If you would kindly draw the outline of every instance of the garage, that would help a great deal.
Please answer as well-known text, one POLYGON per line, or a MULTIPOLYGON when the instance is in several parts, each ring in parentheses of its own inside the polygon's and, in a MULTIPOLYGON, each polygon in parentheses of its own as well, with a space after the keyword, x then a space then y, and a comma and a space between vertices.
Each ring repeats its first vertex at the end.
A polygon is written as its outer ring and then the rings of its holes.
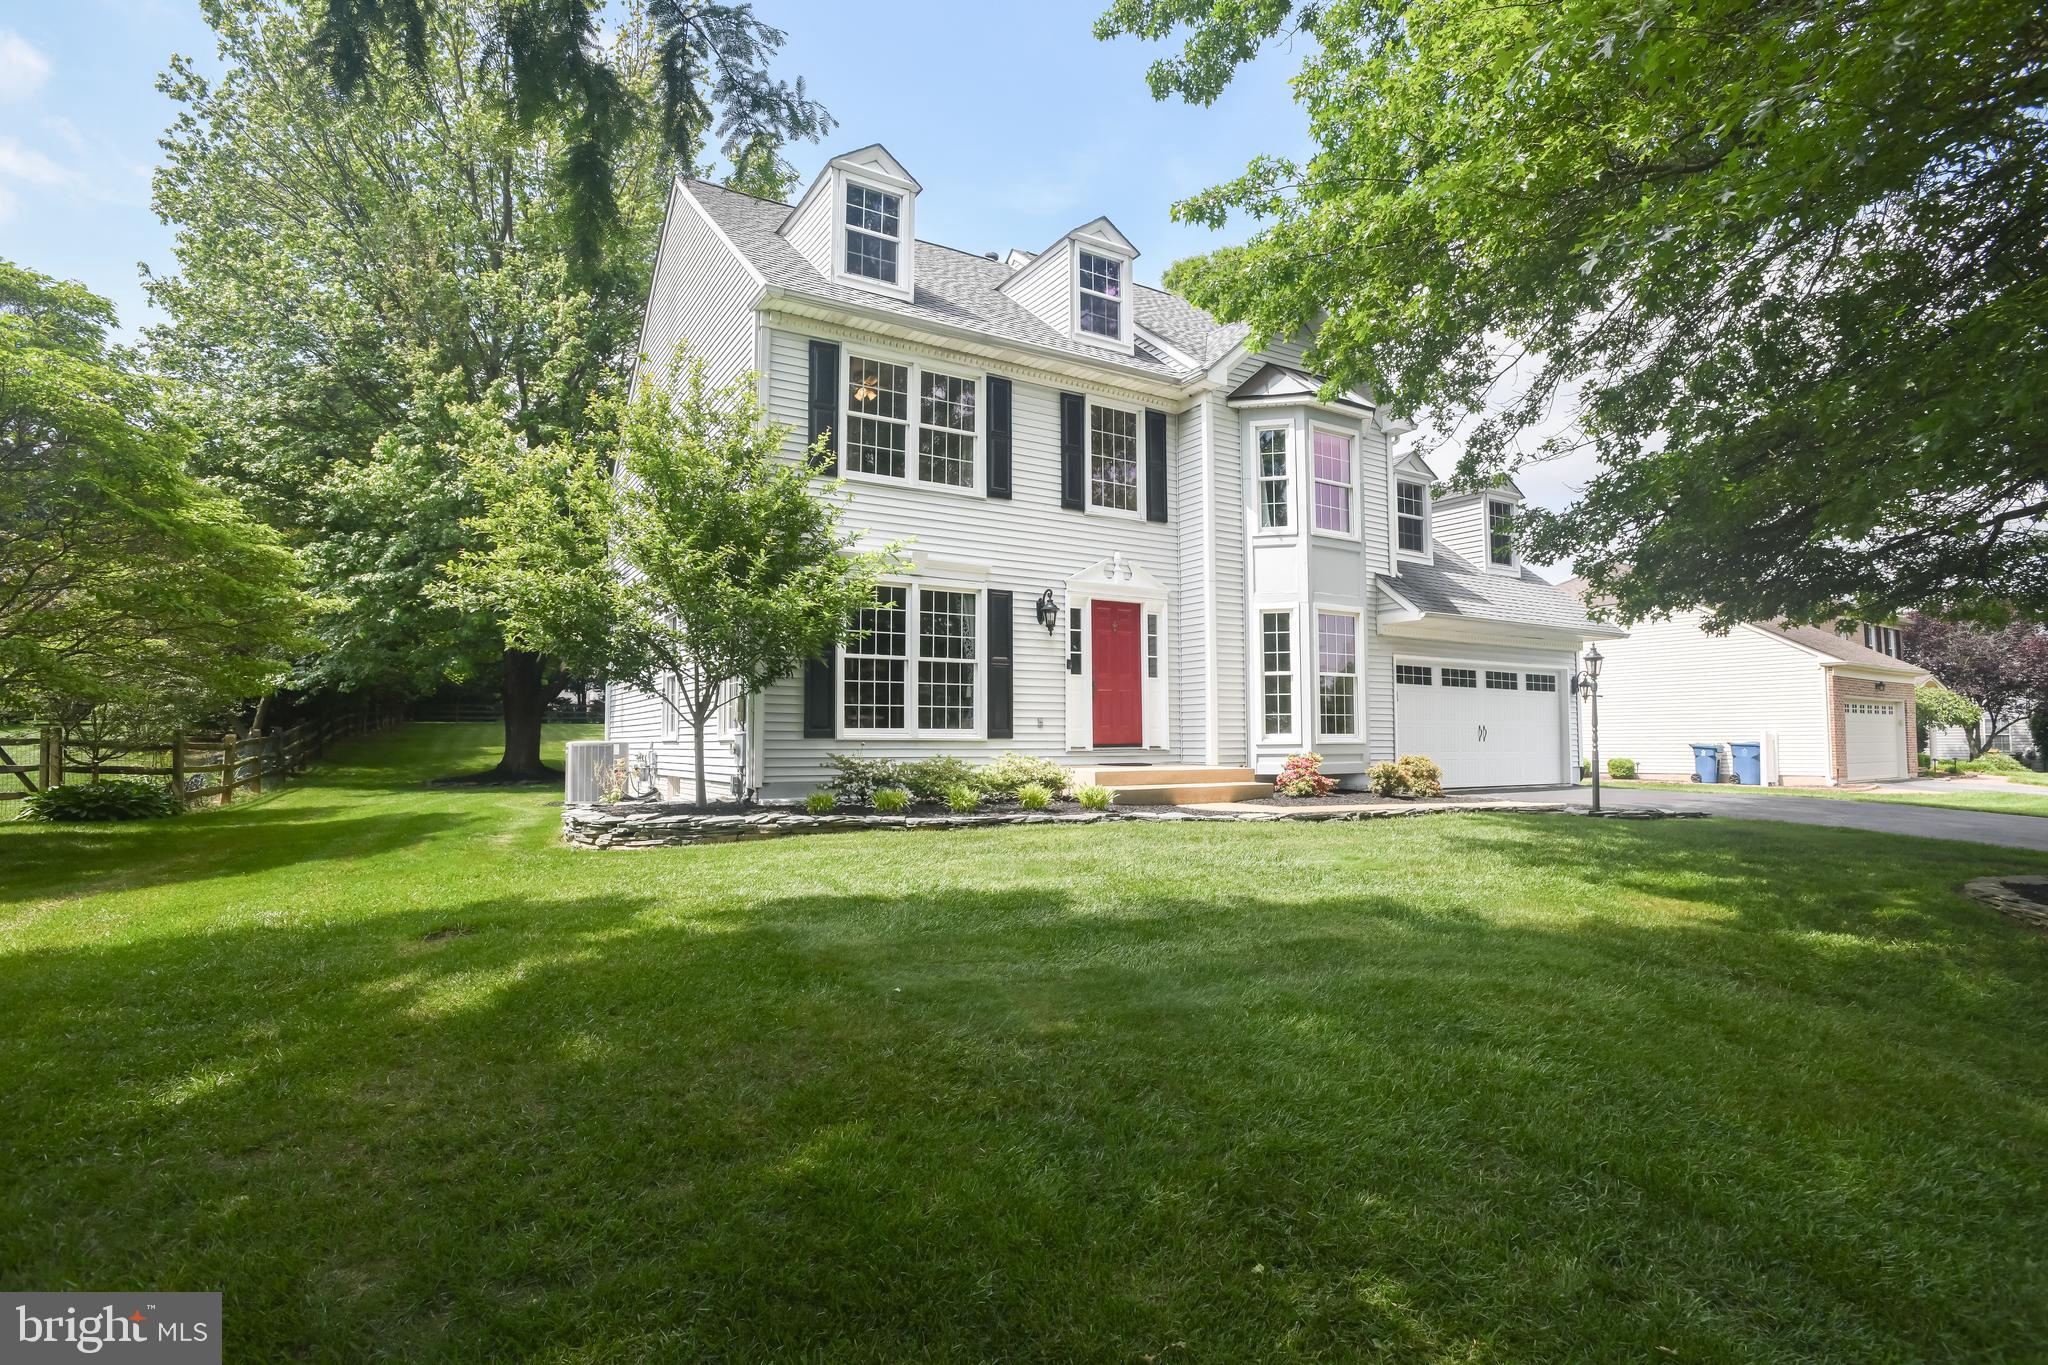
POLYGON ((1423 754, 1442 766, 1446 787, 1553 786, 1566 782, 1562 672, 1507 664, 1395 661, 1395 733, 1397 754, 1423 754))
POLYGON ((1905 749, 1903 710, 1899 702, 1850 701, 1845 703, 1844 728, 1847 779, 1852 782, 1894 780, 1904 777, 1905 749))

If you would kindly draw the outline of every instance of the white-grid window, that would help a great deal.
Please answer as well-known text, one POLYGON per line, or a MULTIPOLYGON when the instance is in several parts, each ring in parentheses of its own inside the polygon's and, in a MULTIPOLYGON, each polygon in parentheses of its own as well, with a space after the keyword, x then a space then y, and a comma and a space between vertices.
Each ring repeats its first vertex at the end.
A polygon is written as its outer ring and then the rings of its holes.
POLYGON ((1315 530, 1348 535, 1353 532, 1353 501, 1354 465, 1351 438, 1342 434, 1317 430, 1312 434, 1314 523, 1315 530))
POLYGON ((1554 674, 1526 674, 1524 679, 1525 689, 1530 692, 1543 692, 1554 693, 1557 689, 1557 680, 1554 674))
POLYGON ((980 594, 973 590, 885 585, 877 588, 875 606, 855 613, 853 628, 863 634, 842 648, 842 721, 845 732, 949 735, 972 734, 977 725, 980 594))
POLYGON ((853 625, 859 636, 847 642, 842 650, 844 730, 886 732, 906 729, 906 683, 909 628, 907 605, 910 591, 903 586, 886 585, 877 587, 875 605, 855 613, 853 625))
POLYGON ((976 477, 978 379, 942 372, 914 362, 895 362, 854 353, 847 360, 844 467, 851 474, 971 489, 976 477), (914 448, 918 455, 912 467, 907 452, 914 448))
POLYGON ((1396 488, 1397 522, 1397 545, 1401 552, 1420 554, 1425 552, 1427 543, 1426 524, 1426 490, 1421 482, 1399 481, 1396 488))
POLYGON ((1518 690, 1519 677, 1517 673, 1510 671, 1486 670, 1486 688, 1494 690, 1518 690))
POLYGON ((1083 614, 1081 608, 1075 607, 1069 610, 1068 672, 1078 676, 1083 670, 1083 614))
POLYGON ((975 685, 977 662, 977 625, 978 594, 966 591, 924 589, 919 592, 918 664, 918 726, 921 732, 971 732, 975 727, 975 685))
POLYGON ((1263 727, 1265 736, 1289 735, 1294 730, 1293 707, 1294 699, 1292 621, 1291 612, 1261 612, 1263 727))
POLYGON ((661 735, 664 742, 679 739, 681 732, 681 723, 678 707, 680 696, 680 680, 675 674, 663 676, 657 695, 661 713, 661 735))
POLYGON ((918 477, 921 481, 960 487, 972 486, 974 480, 974 451, 977 426, 975 380, 952 376, 920 368, 918 381, 920 396, 919 465, 918 477))
POLYGON ((1400 684, 1424 686, 1432 685, 1432 668, 1428 666, 1401 664, 1395 668, 1396 682, 1400 684))
POLYGON ((1441 671, 1441 684, 1448 688, 1477 688, 1477 678, 1475 670, 1470 669, 1445 667, 1441 671))
POLYGON ((849 471, 881 477, 898 478, 905 477, 908 421, 909 366, 852 355, 848 358, 848 412, 845 459, 849 471))
POLYGON ((1357 702, 1358 660, 1358 617, 1350 614, 1318 612, 1317 617, 1317 638, 1318 726, 1320 735, 1354 737, 1358 734, 1357 702))
POLYGON ((892 284, 898 283, 898 267, 901 242, 901 202, 899 196, 850 181, 846 187, 845 218, 845 273, 892 284))
POLYGON ((1489 554, 1492 565, 1512 567, 1514 563, 1513 529, 1514 519, 1513 507, 1510 503, 1488 500, 1489 554))
POLYGON ((1259 521, 1260 529, 1286 529, 1289 524, 1288 429, 1283 427, 1268 427, 1257 430, 1259 521))
POLYGON ((1101 509, 1135 513, 1139 508, 1139 472, 1138 416, 1134 411, 1089 405, 1090 506, 1101 509))
POLYGON ((1147 613, 1145 619, 1146 676, 1155 680, 1159 675, 1159 616, 1155 613, 1147 613))
POLYGON ((1121 306, 1123 262, 1115 258, 1102 256, 1084 250, 1079 253, 1079 323, 1081 332, 1114 340, 1121 340, 1121 306))

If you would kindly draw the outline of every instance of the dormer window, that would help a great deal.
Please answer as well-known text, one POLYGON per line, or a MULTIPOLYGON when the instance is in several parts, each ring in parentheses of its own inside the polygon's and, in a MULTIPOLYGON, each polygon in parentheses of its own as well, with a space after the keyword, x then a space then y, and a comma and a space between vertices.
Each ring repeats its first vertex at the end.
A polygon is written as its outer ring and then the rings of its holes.
POLYGON ((1490 565, 1498 567, 1511 568, 1515 566, 1515 553, 1513 541, 1514 512, 1512 503, 1489 499, 1487 505, 1488 551, 1490 565))
POLYGON ((901 198, 897 195, 848 179, 845 189, 845 273, 892 285, 899 283, 899 258, 901 242, 901 198))
POLYGON ((1123 261, 1083 250, 1079 254, 1079 325, 1082 332, 1113 341, 1122 340, 1123 261))
POLYGON ((1396 495, 1397 546, 1400 553, 1421 556, 1428 554, 1427 507, 1428 489, 1420 481, 1397 480, 1396 495))

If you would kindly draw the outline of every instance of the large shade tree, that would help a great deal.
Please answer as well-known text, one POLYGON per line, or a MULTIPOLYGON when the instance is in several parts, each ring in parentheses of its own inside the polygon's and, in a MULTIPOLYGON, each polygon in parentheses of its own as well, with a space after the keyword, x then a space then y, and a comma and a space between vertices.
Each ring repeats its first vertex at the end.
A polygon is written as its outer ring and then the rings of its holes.
POLYGON ((1477 483, 1527 460, 1590 447, 1602 466, 1571 510, 1533 520, 1533 553, 1569 557, 1623 618, 1702 605, 1721 621, 1885 617, 1908 606, 1991 620, 2048 604, 2048 118, 2048 17, 2030 0, 1962 0, 1931 6, 1868 0, 1498 3, 1493 0, 1339 0, 1335 3, 1114 0, 1097 32, 1185 41, 1150 70, 1154 95, 1212 102, 1244 63, 1277 40, 1304 54, 1294 85, 1314 147, 1309 157, 1261 156, 1239 177, 1177 205, 1180 218, 1214 226, 1241 212, 1257 225, 1248 244, 1177 266, 1170 284, 1263 337, 1309 332, 1313 363, 1338 388, 1365 383, 1390 406, 1464 438, 1458 479, 1477 483))
POLYGON ((177 229, 177 274, 150 280, 151 297, 172 319, 150 335, 158 362, 190 383, 209 474, 245 497, 301 548, 317 593, 320 649, 299 680, 305 686, 395 685, 418 691, 495 670, 506 702, 505 753, 491 777, 540 778, 540 717, 559 663, 507 640, 501 618, 434 599, 443 568, 472 543, 468 520, 482 508, 466 448, 483 439, 572 447, 590 431, 594 406, 624 383, 632 358, 670 176, 695 169, 696 143, 679 155, 657 125, 665 48, 643 13, 632 9, 597 61, 640 116, 607 144, 608 224, 594 239, 563 162, 584 139, 586 112, 529 101, 500 27, 519 6, 445 0, 423 11, 417 34, 367 37, 366 70, 393 74, 359 81, 345 98, 305 55, 327 14, 286 0, 208 0, 226 73, 214 81, 177 61, 162 85, 182 106, 155 182, 155 206, 177 229))
POLYGON ((16 719, 64 717, 97 705, 145 709, 179 723, 268 691, 284 678, 303 639, 296 630, 302 607, 292 557, 272 532, 187 471, 192 435, 168 413, 159 384, 125 350, 109 345, 112 305, 82 288, 0 260, 0 711, 16 719))

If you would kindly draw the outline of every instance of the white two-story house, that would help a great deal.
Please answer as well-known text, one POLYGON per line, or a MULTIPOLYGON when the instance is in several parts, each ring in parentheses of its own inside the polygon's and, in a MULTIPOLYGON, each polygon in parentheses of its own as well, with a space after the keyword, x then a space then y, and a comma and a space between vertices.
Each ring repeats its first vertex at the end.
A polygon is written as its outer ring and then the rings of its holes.
MULTIPOLYGON (((690 180, 672 189, 641 349, 656 374, 685 343, 722 383, 752 370, 794 462, 821 433, 831 452, 818 477, 848 503, 845 524, 864 543, 906 542, 907 571, 887 584, 860 637, 786 680, 723 708, 706 743, 717 793, 798 796, 822 784, 835 751, 904 758, 949 752, 977 761, 1020 750, 1081 767, 1153 764, 1275 773, 1288 755, 1313 748, 1339 777, 1404 752, 1434 756, 1454 786, 1543 785, 1569 781, 1574 739, 1568 683, 1581 640, 1616 633, 1519 563, 1511 530, 1522 496, 1513 487, 1446 497, 1425 464, 1389 454, 1402 426, 1360 392, 1326 398, 1294 345, 1251 351, 1244 331, 1132 279, 1139 250, 1106 218, 1091 219, 1037 251, 979 255, 916 239, 918 181, 879 144, 834 157, 793 207, 690 180)), ((612 688, 606 737, 652 751, 663 785, 688 792, 693 738, 655 697, 612 688)))

